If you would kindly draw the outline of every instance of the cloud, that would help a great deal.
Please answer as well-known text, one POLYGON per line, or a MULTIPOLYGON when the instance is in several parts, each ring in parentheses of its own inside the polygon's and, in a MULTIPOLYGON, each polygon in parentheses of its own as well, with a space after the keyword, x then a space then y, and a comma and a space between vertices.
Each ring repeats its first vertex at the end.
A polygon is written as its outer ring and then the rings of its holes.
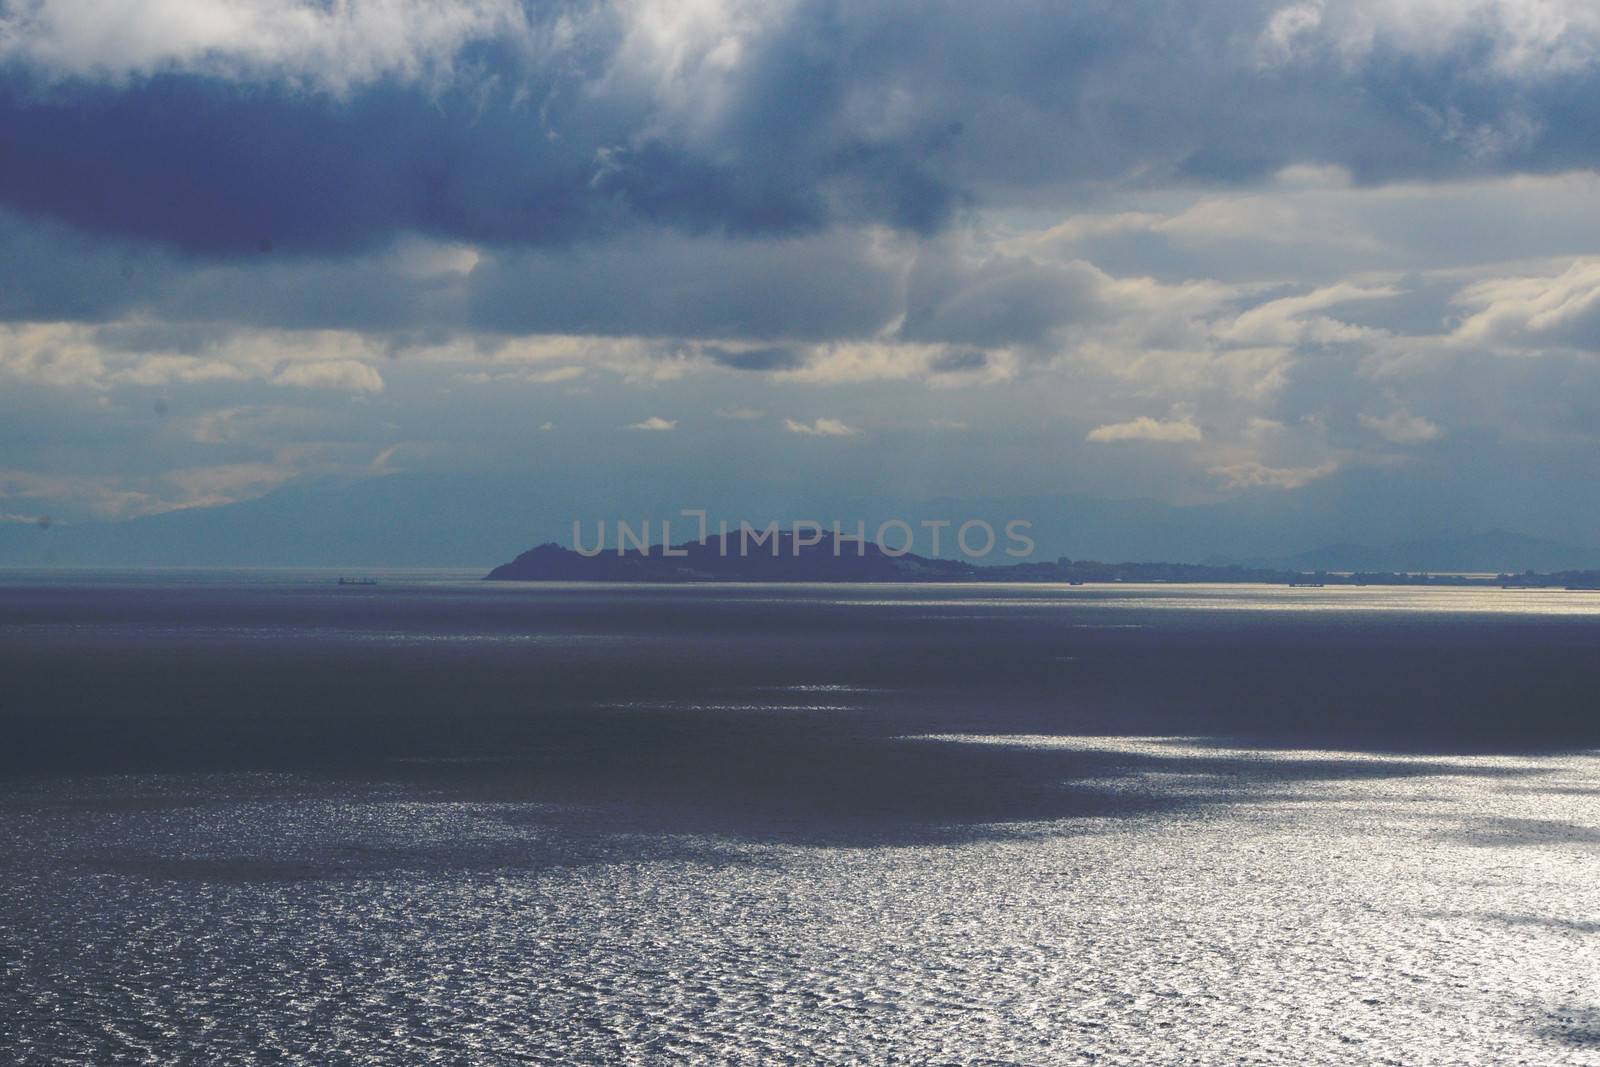
POLYGON ((1257 41, 1257 52, 1261 62, 1268 66, 1286 63, 1303 53, 1306 48, 1306 40, 1314 35, 1321 25, 1323 10, 1321 1, 1285 4, 1273 13, 1257 41))
POLYGON ((773 346, 731 350, 718 346, 708 346, 703 353, 716 364, 733 369, 758 371, 791 370, 804 364, 804 356, 790 347, 773 346))
POLYGON ((1331 54, 1348 63, 1367 61, 1379 50, 1393 50, 1425 60, 1435 59, 1474 45, 1487 53, 1488 67, 1499 74, 1549 77, 1589 64, 1600 51, 1600 14, 1582 0, 1453 0, 1448 4, 1424 0, 1350 0, 1330 5, 1323 0, 1299 0, 1276 9, 1257 43, 1263 63, 1315 62, 1331 54))
MULTIPOLYGON (((126 0, 88 5, 64 0, 22 0, 0 14, 0 125, 9 140, 0 199, 19 211, 219 257, 361 249, 405 233, 475 244, 564 246, 638 229, 786 237, 866 224, 927 236, 962 220, 972 205, 1028 209, 1064 189, 1101 190, 1135 173, 1145 185, 1254 182, 1299 163, 1340 166, 1359 182, 1592 167, 1600 158, 1589 119, 1600 18, 1580 0, 1494 0, 1206 5, 1164 0, 1134 10, 1116 2, 976 8, 946 0, 923 6, 910 26, 902 6, 885 0, 669 3, 358 0, 332 5, 301 0, 126 0)), ((1049 319, 1050 295, 1000 262, 978 280, 984 306, 1009 305, 1018 341, 1049 319)), ((949 341, 1004 322, 971 317, 953 300, 946 321, 927 324, 949 341)))
POLYGON ((357 392, 381 392, 384 388, 384 380, 375 368, 353 359, 291 363, 272 378, 274 384, 312 389, 336 389, 357 392))
POLYGON ((158 494, 147 489, 131 487, 120 479, 106 475, 73 473, 39 473, 15 469, 0 469, 0 499, 42 502, 81 508, 100 518, 127 518, 168 510, 158 494))
POLYGON ((1289 345, 1305 343, 1328 344, 1358 342, 1375 336, 1379 331, 1342 322, 1332 317, 1313 313, 1348 302, 1393 298, 1401 292, 1391 287, 1366 288, 1346 283, 1340 283, 1301 295, 1268 301, 1247 310, 1218 332, 1219 339, 1230 343, 1246 345, 1289 345))
POLYGON ((669 420, 656 416, 651 416, 639 422, 627 425, 624 429, 636 431, 655 432, 668 432, 674 430, 678 424, 678 420, 669 420))
POLYGON ((1110 280, 1105 273, 1082 261, 1059 262, 972 248, 953 248, 947 241, 926 248, 913 265, 900 335, 905 341, 949 344, 999 346, 1043 343, 1058 326, 1098 315, 1110 280))
POLYGON ((226 447, 232 449, 256 448, 276 450, 286 446, 337 434, 340 430, 335 422, 316 410, 282 404, 250 404, 230 406, 205 410, 181 420, 181 431, 195 444, 226 447))
MULTIPOLYGON (((853 436, 890 414, 931 452, 917 486, 1005 479, 1046 491, 1139 492, 1174 500, 1304 486, 1332 471, 1479 469, 1493 442, 1540 441, 1587 465, 1600 412, 1591 355, 1600 351, 1600 247, 1597 12, 1577 0, 1290 0, 973 6, 820 0, 652 2, 197 0, 24 1, 0 8, 0 411, 16 459, 69 506, 117 516, 245 496, 271 478, 362 472, 410 426, 429 426, 430 441, 405 440, 406 469, 472 474, 526 445, 547 451, 605 433, 631 410, 674 410, 689 426, 824 409, 834 418, 772 420, 807 436, 853 436), (1169 441, 1186 447, 1059 450, 1064 426, 1096 441, 1169 441), (535 438, 553 396, 568 410, 560 435, 535 438)), ((769 465, 755 452, 710 458, 735 481, 769 465)))
POLYGON ((1378 434, 1386 440, 1398 444, 1416 444, 1434 440, 1442 434, 1440 428, 1428 419, 1399 409, 1384 416, 1359 415, 1360 424, 1378 434))
POLYGON ((13 525, 29 525, 38 527, 42 529, 46 529, 57 523, 48 515, 43 514, 35 515, 28 515, 4 512, 0 512, 0 524, 13 525))
POLYGON ((1600 260, 1587 258, 1574 261, 1565 271, 1555 276, 1493 278, 1469 286, 1456 296, 1456 304, 1474 310, 1454 331, 1456 341, 1517 348, 1566 347, 1600 352, 1600 260))
POLYGON ((453 289, 437 286, 425 307, 432 322, 453 310, 471 328, 507 333, 700 338, 708 342, 704 358, 740 370, 794 369, 804 361, 800 343, 876 335, 901 312, 904 270, 914 250, 875 230, 837 231, 758 242, 710 234, 683 235, 653 228, 561 251, 504 248, 487 251, 470 276, 454 283, 463 300, 455 309, 436 307, 453 289))
POLYGON ((160 387, 269 381, 278 385, 381 393, 384 379, 371 362, 383 354, 383 342, 351 331, 292 331, 251 329, 212 324, 166 327, 143 320, 97 325, 72 322, 0 323, 0 373, 32 384, 66 388, 160 387))
POLYGON ((1162 421, 1146 416, 1142 416, 1130 421, 1099 426, 1091 430, 1086 436, 1087 441, 1099 443, 1127 441, 1147 441, 1169 443, 1199 442, 1202 438, 1201 430, 1193 421, 1186 419, 1162 421))
POLYGON ((1301 488, 1318 479, 1326 477, 1339 468, 1335 460, 1314 466, 1304 467, 1272 467, 1252 461, 1209 468, 1209 472, 1227 490, 1251 490, 1258 489, 1289 490, 1301 488))
POLYGON ((297 472, 290 464, 242 463, 189 468, 168 472, 163 479, 180 490, 180 497, 159 509, 164 511, 203 507, 212 507, 258 496, 294 477, 297 472))
POLYGON ((789 432, 812 436, 827 437, 844 437, 855 436, 861 432, 857 429, 849 426, 837 419, 820 417, 811 422, 807 423, 790 418, 784 420, 785 429, 789 432))
POLYGON ((106 362, 99 348, 85 330, 61 323, 26 323, 0 327, 0 374, 15 380, 60 388, 93 387, 102 384, 107 371, 106 362))
POLYGON ((175 355, 155 355, 140 359, 133 365, 111 376, 111 381, 141 386, 155 386, 176 383, 239 381, 249 377, 243 369, 226 361, 175 355))
POLYGON ((927 380, 931 383, 946 386, 991 384, 1009 380, 1016 375, 1019 359, 1015 352, 1002 348, 979 352, 969 347, 955 349, 942 345, 873 340, 861 342, 842 342, 813 348, 803 366, 778 373, 775 377, 787 382, 823 385, 841 385, 866 382, 927 380))
POLYGON ((585 368, 577 366, 563 366, 541 371, 530 372, 524 376, 524 380, 537 384, 552 384, 576 380, 585 374, 585 368))
POLYGON ((87 5, 69 0, 22 0, 0 19, 0 54, 61 78, 101 78, 122 84, 134 77, 181 71, 226 79, 277 80, 339 93, 384 78, 437 80, 451 76, 455 55, 467 44, 500 36, 526 37, 531 30, 520 6, 507 0, 470 0, 444 5, 416 0, 353 0, 335 5, 257 0, 134 0, 87 5))
MULTIPOLYGON (((1343 168, 1293 167, 1249 187, 1199 190, 1177 198, 1157 191, 1120 198, 1104 213, 1077 214, 1048 229, 1015 238, 1033 254, 1086 259, 1115 276, 1146 274, 1171 281, 1180 279, 1293 283, 1300 293, 1345 282, 1359 288, 1407 288, 1426 282, 1422 275, 1461 267, 1477 278, 1485 264, 1520 262, 1523 268, 1541 256, 1558 255, 1564 268, 1572 255, 1600 243, 1600 219, 1586 209, 1600 193, 1600 175, 1588 170, 1443 181, 1416 179, 1381 184, 1355 183, 1343 168)), ((1341 317, 1404 305, 1394 298, 1346 305, 1341 317)), ((1285 295, 1266 289, 1258 298, 1285 295)))

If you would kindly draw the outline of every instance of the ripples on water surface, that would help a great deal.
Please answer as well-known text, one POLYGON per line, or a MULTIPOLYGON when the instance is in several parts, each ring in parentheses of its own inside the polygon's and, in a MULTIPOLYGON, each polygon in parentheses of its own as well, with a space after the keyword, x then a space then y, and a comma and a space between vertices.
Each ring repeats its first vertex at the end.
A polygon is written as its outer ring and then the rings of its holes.
POLYGON ((1600 1063, 1600 861, 1600 594, 1487 590, 941 587, 564 588, 391 581, 373 589, 211 575, 183 579, 0 582, 0 825, 0 1058, 24 1062, 253 1062, 792 1061, 1600 1063))

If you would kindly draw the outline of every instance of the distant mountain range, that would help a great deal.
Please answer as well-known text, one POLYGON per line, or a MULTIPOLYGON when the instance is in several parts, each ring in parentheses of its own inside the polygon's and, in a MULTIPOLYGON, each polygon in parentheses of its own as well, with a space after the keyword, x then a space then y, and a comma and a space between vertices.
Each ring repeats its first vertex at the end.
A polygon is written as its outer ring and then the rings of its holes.
POLYGON ((1586 549, 1505 530, 1495 530, 1485 533, 1461 537, 1414 541, 1384 546, 1349 544, 1332 545, 1278 560, 1266 561, 1266 565, 1292 570, 1309 571, 1364 571, 1489 573, 1533 571, 1558 571, 1600 568, 1600 550, 1586 549))
MULTIPOLYGON (((605 487, 558 491, 536 476, 464 477, 404 473, 385 476, 295 483, 256 499, 220 507, 196 508, 124 521, 58 521, 48 525, 0 521, 0 567, 486 567, 528 544, 570 541, 574 517, 590 523, 619 513, 611 497, 626 494, 629 517, 675 518, 683 501, 666 486, 656 495, 605 487)), ((1552 530, 1556 541, 1512 531, 1506 522, 1486 533, 1454 534, 1460 515, 1442 508, 1373 497, 1359 508, 1314 486, 1295 494, 1259 495, 1195 506, 1071 495, 983 499, 767 498, 741 492, 725 500, 708 491, 688 498, 715 516, 759 522, 800 517, 865 521, 869 531, 891 517, 916 525, 925 520, 980 518, 999 530, 1012 518, 1029 519, 1037 559, 1167 560, 1292 571, 1328 570, 1510 572, 1600 568, 1600 548, 1582 546, 1585 527, 1552 530)), ((30 514, 37 508, 9 500, 1 511, 30 514)))
POLYGON ((574 581, 667 583, 729 581, 786 582, 1038 582, 1078 584, 1112 582, 1243 583, 1298 585, 1401 584, 1600 588, 1600 570, 1505 574, 1488 577, 1443 576, 1381 571, 1351 573, 1219 565, 1150 562, 1106 563, 1060 559, 1054 562, 988 565, 891 553, 871 542, 842 539, 837 548, 829 537, 813 544, 784 531, 754 547, 734 533, 666 548, 658 546, 580 553, 554 543, 543 544, 490 571, 486 581, 574 581))

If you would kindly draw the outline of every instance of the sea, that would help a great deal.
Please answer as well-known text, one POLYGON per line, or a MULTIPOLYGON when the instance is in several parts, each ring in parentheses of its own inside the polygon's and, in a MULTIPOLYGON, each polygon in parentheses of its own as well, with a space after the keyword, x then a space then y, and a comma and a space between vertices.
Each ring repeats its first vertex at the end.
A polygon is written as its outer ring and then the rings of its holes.
POLYGON ((376 586, 339 586, 336 572, 10 572, 0 574, 0 1062, 26 1064, 978 1063, 983 1064, 1600 1064, 1600 593, 1552 590, 1146 585, 573 585, 482 582, 470 573, 374 572, 376 586))

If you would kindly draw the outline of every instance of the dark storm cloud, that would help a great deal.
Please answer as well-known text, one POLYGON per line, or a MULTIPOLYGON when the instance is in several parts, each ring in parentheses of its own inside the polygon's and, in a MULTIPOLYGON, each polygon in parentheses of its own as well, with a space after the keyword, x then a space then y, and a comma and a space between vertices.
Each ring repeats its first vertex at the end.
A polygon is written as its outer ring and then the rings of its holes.
MULTIPOLYGON (((12 514, 119 515, 244 499, 286 479, 368 475, 386 467, 465 472, 602 441, 565 467, 583 485, 699 499, 680 474, 637 466, 641 448, 763 488, 772 457, 726 444, 790 426, 872 448, 874 458, 827 476, 865 500, 892 486, 984 484, 1169 498, 1308 490, 1362 468, 1436 471, 1468 513, 1510 523, 1522 510, 1562 537, 1594 526, 1593 462, 1600 295, 1600 177, 1600 19, 1586 0, 1256 0, 962 4, 940 0, 547 0, 185 0, 121 0, 108 8, 62 0, 0 1, 0 414, 14 448, 1 461, 40 501, 12 514), (1559 475, 1516 470, 1512 447, 1560 459, 1559 475), (675 435, 617 435, 616 427, 657 418, 675 435), (960 426, 963 439, 932 455, 928 428, 960 426), (681 461, 713 437, 712 464, 681 461)), ((1327 508, 1342 523, 1381 522, 1401 492, 1374 504, 1327 508)))
POLYGON ((0 85, 0 203, 17 210, 59 219, 86 231, 162 243, 200 254, 298 253, 359 248, 400 230, 493 244, 560 245, 641 224, 759 236, 812 232, 838 220, 884 221, 912 230, 931 230, 946 220, 959 194, 929 170, 927 137, 866 138, 847 129, 810 129, 833 121, 822 101, 803 109, 785 97, 810 98, 820 84, 791 84, 778 72, 753 71, 759 100, 736 109, 710 143, 687 144, 648 129, 661 119, 651 101, 622 93, 590 95, 582 71, 532 71, 514 57, 498 57, 507 68, 444 88, 387 81, 343 97, 193 74, 165 73, 123 84, 36 85, 26 70, 10 70, 0 85))
POLYGON ((480 239, 549 243, 602 228, 606 202, 584 192, 593 168, 570 147, 544 142, 525 117, 505 108, 477 115, 464 95, 433 99, 421 88, 381 87, 345 100, 241 86, 190 76, 162 76, 124 88, 71 87, 35 94, 14 77, 0 91, 0 129, 5 131, 6 154, 0 174, 0 197, 12 208, 55 217, 87 230, 131 238, 156 240, 195 252, 252 255, 269 248, 281 254, 363 245, 401 228, 480 239))
POLYGON ((49 221, 31 220, 0 210, 0 320, 93 320, 113 316, 154 299, 174 274, 173 258, 162 249, 134 248, 121 242, 109 241, 49 221))
POLYGON ((711 345, 704 350, 705 355, 719 365, 739 370, 766 371, 791 370, 805 363, 804 355, 786 347, 767 347, 738 351, 731 351, 711 345))
POLYGON ((135 314, 179 321, 226 322, 289 327, 399 325, 437 311, 440 283, 401 274, 382 261, 383 249, 357 255, 328 253, 296 257, 252 250, 221 257, 199 257, 150 242, 91 235, 67 225, 0 212, 0 321, 104 321, 135 314))
POLYGON ((873 255, 868 239, 848 231, 760 242, 706 238, 689 239, 660 230, 639 234, 626 243, 612 242, 569 251, 508 250, 486 257, 472 273, 466 315, 475 328, 506 333, 564 333, 812 340, 864 336, 878 331, 899 309, 901 288, 898 264, 873 255))
POLYGON ((988 357, 985 352, 978 350, 963 350, 944 353, 930 361, 929 370, 935 373, 957 373, 984 369, 988 363, 988 357))
POLYGON ((1280 5, 1259 2, 1035 5, 813 2, 749 15, 737 35, 738 60, 719 67, 701 55, 686 67, 639 54, 625 9, 538 6, 457 46, 443 81, 389 73, 329 92, 256 59, 230 70, 227 49, 200 65, 145 59, 117 77, 53 69, 65 44, 41 58, 22 31, 0 63, 0 204, 83 228, 212 255, 293 254, 368 245, 400 230, 492 244, 562 245, 643 224, 750 236, 795 235, 842 222, 875 221, 922 234, 938 229, 966 204, 1025 203, 1067 187, 1138 174, 1140 182, 1248 180, 1298 160, 1343 163, 1361 180, 1590 165, 1600 151, 1599 83, 1590 64, 1512 69, 1497 61, 1501 26, 1488 19, 1425 51, 1377 40, 1355 57, 1284 42, 1285 56, 1263 58, 1262 39, 1280 5), (581 30, 559 48, 531 49, 520 41, 587 10, 581 30))
POLYGON ((472 255, 470 269, 435 269, 439 247, 400 240, 357 251, 288 255, 251 251, 220 257, 194 257, 144 242, 90 237, 62 225, 0 213, 0 321, 110 321, 137 315, 146 334, 166 323, 221 324, 292 329, 351 329, 388 333, 477 331, 492 334, 560 333, 597 335, 818 341, 875 334, 897 314, 902 298, 902 265, 897 258, 876 254, 870 236, 843 230, 760 242, 654 229, 566 248, 498 248, 472 255))

